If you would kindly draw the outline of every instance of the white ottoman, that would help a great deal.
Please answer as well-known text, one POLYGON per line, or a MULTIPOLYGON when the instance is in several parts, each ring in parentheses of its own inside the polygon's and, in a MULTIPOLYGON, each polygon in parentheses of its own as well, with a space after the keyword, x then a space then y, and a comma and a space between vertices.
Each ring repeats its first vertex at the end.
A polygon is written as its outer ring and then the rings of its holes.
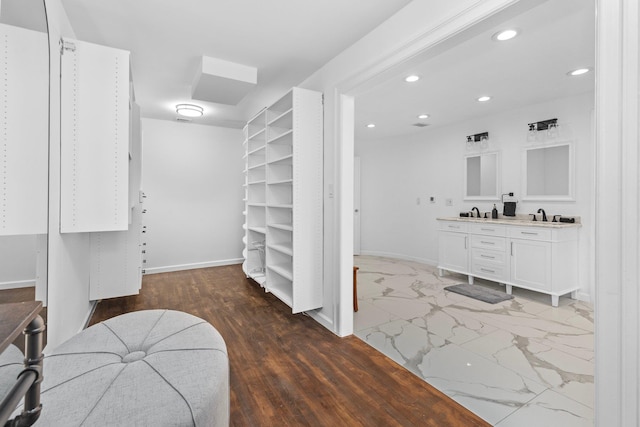
POLYGON ((61 345, 45 358, 41 400, 44 408, 36 425, 72 426, 227 426, 229 422, 229 366, 226 345, 218 331, 206 321, 186 313, 167 310, 149 310, 124 314, 88 328, 61 345))
POLYGON ((19 374, 24 368, 24 354, 15 345, 10 345, 4 352, 0 353, 0 400, 3 399, 16 382, 19 374))

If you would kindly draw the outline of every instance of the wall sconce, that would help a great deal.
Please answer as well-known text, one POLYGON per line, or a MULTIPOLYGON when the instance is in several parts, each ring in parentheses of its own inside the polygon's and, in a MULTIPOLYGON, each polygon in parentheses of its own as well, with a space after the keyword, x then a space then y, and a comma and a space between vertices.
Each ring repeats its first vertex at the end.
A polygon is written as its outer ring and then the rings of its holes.
POLYGON ((558 120, 559 119, 556 118, 528 124, 528 132, 527 137, 528 141, 535 141, 547 139, 553 139, 557 138, 559 134, 559 129, 558 120))
POLYGON ((466 137, 466 146, 467 150, 478 149, 486 149, 488 146, 488 142, 489 136, 488 132, 479 133, 474 135, 470 135, 466 137))

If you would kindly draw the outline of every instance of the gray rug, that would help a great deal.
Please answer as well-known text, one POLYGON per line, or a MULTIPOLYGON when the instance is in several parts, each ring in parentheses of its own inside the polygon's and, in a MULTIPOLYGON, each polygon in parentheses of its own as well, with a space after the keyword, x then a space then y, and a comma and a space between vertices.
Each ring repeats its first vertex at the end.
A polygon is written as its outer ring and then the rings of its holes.
POLYGON ((446 290, 463 295, 482 301, 493 304, 513 298, 513 295, 506 294, 505 292, 494 290, 476 285, 462 284, 445 287, 446 290))

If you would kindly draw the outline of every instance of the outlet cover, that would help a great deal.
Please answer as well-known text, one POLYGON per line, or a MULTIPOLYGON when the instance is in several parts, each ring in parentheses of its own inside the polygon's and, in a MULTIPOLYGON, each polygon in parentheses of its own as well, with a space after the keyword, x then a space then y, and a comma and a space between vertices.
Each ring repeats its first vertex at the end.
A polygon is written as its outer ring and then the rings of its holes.
POLYGON ((453 199, 449 198, 447 198, 446 201, 446 206, 453 206, 453 199))

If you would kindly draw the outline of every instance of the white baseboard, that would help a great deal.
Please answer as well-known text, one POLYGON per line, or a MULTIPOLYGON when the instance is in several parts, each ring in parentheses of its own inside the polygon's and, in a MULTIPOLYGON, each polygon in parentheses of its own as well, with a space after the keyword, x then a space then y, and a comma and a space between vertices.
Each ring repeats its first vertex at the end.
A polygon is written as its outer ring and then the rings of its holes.
POLYGON ((334 321, 328 317, 320 310, 311 311, 306 313, 313 319, 327 329, 337 335, 338 335, 335 329, 334 321))
POLYGON ((222 266, 240 264, 245 260, 242 258, 237 258, 235 259, 213 261, 197 263, 184 264, 168 266, 159 267, 145 268, 145 275, 161 273, 187 270, 222 266))
POLYGON ((377 256, 416 262, 432 266, 437 266, 437 261, 424 258, 415 257, 403 254, 375 251, 365 251, 361 251, 361 255, 372 256, 377 256))
POLYGON ((4 282, 0 282, 0 290, 12 289, 21 288, 31 287, 35 287, 36 283, 36 279, 31 279, 33 280, 10 281, 4 282))

